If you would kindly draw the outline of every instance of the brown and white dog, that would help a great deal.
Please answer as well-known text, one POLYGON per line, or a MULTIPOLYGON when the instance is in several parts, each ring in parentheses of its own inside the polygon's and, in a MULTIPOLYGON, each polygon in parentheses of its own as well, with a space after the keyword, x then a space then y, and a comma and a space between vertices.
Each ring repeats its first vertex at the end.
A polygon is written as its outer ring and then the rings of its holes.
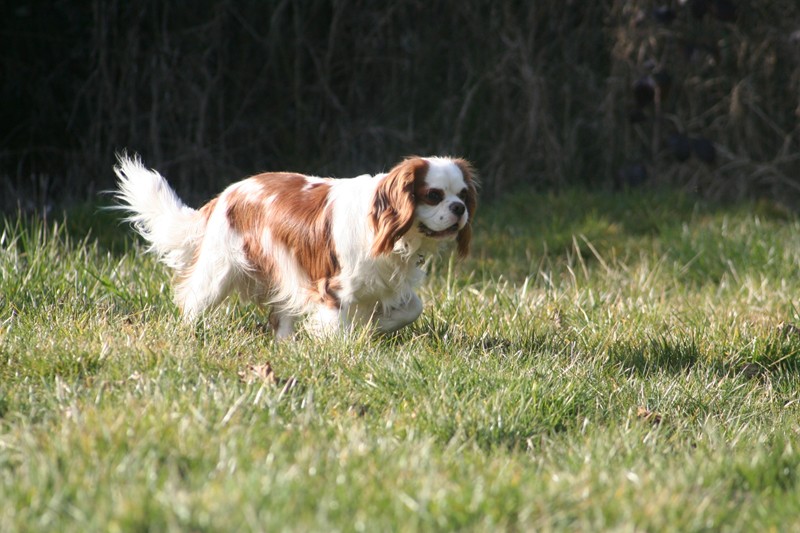
POLYGON ((309 329, 316 334, 348 329, 355 324, 372 324, 381 332, 393 332, 413 322, 422 312, 422 302, 414 291, 425 275, 420 267, 426 256, 437 251, 442 242, 455 241, 459 256, 467 255, 476 206, 475 176, 471 165, 463 159, 442 157, 408 158, 386 173, 343 179, 322 178, 283 172, 262 173, 233 184, 197 211, 184 204, 159 173, 146 168, 138 157, 120 156, 115 171, 119 181, 116 196, 137 231, 150 243, 149 249, 176 272, 174 297, 186 320, 191 320, 235 291, 256 303, 273 306, 270 321, 278 339, 292 336, 297 317, 310 314, 309 329))

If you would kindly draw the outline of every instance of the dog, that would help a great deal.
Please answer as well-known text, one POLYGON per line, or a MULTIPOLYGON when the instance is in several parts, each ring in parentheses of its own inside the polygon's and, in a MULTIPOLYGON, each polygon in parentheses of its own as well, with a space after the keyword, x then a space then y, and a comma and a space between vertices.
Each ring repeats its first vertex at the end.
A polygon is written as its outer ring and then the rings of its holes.
POLYGON ((265 172, 234 183, 199 209, 187 207, 159 173, 144 166, 140 158, 121 154, 114 169, 118 180, 115 197, 132 225, 162 262, 175 271, 174 298, 186 321, 192 322, 204 311, 218 304, 234 291, 256 304, 272 306, 269 322, 278 340, 293 336, 298 317, 308 316, 308 330, 320 335, 364 325, 385 333, 395 332, 419 318, 423 305, 415 289, 425 277, 421 265, 445 243, 454 242, 459 257, 468 255, 477 203, 477 179, 472 165, 464 159, 445 157, 409 157, 388 172, 345 179, 323 178, 288 172, 265 172))

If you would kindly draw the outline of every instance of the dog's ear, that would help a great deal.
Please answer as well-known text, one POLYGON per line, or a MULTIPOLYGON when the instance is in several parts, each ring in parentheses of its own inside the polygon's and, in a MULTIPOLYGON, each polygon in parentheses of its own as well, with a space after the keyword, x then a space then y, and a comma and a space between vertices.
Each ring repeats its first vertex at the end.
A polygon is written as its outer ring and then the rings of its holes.
POLYGON ((383 178, 377 188, 370 213, 370 220, 375 237, 372 247, 372 256, 377 256, 391 253, 397 240, 409 231, 413 222, 416 203, 414 194, 415 184, 425 180, 428 170, 428 163, 423 158, 408 158, 396 166, 383 178))
POLYGON ((472 234, 472 224, 477 208, 477 176, 473 167, 469 162, 463 159, 456 159, 454 161, 461 171, 465 182, 467 186, 467 193, 465 201, 467 212, 469 216, 467 224, 460 230, 457 236, 457 250, 458 256, 462 258, 466 256, 469 252, 472 234))

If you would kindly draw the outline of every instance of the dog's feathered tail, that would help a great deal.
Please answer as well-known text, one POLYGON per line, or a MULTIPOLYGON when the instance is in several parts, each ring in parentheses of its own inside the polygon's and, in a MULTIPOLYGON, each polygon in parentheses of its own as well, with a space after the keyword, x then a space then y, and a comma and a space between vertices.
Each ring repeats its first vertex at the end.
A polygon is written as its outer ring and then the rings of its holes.
POLYGON ((119 208, 129 213, 125 220, 131 223, 136 230, 149 244, 148 250, 156 254, 163 263, 179 272, 184 271, 192 262, 207 220, 199 211, 186 206, 159 173, 144 166, 138 156, 130 157, 124 153, 117 156, 118 162, 114 169, 118 179, 115 197, 120 203, 119 208))

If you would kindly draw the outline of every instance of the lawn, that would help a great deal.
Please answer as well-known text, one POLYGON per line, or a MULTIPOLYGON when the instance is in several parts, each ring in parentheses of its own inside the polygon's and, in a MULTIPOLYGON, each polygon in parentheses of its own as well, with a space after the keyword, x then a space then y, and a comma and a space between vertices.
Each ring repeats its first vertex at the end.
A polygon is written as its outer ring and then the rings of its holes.
POLYGON ((228 304, 194 327, 182 325, 171 301, 168 274, 110 214, 88 206, 52 220, 7 219, 0 243, 0 531, 96 531, 455 530, 787 530, 800 528, 800 275, 800 218, 772 203, 715 204, 677 193, 635 192, 615 194, 569 191, 556 194, 524 193, 481 207, 472 257, 458 263, 445 254, 431 263, 422 294, 426 309, 418 322, 395 336, 374 338, 364 334, 321 342, 301 335, 295 342, 273 344, 263 315, 252 307, 228 304))

